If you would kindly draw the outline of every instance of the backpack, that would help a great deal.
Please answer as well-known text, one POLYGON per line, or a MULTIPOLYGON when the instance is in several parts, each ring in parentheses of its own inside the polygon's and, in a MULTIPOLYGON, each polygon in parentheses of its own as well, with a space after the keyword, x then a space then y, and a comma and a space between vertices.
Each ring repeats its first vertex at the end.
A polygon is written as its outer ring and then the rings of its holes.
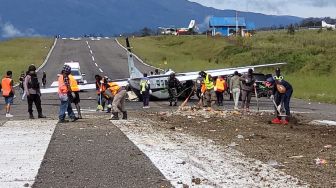
POLYGON ((35 89, 35 90, 40 88, 40 84, 36 75, 31 75, 31 78, 29 84, 28 82, 28 87, 34 89, 35 89))

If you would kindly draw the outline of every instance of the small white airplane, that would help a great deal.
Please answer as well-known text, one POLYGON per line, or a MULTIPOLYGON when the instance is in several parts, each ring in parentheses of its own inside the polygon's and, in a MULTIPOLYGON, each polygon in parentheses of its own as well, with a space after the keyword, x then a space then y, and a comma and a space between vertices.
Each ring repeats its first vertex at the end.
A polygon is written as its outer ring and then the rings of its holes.
POLYGON ((322 28, 330 28, 334 30, 336 27, 336 25, 329 24, 324 21, 322 21, 322 28))
POLYGON ((177 33, 176 34, 176 29, 172 27, 159 27, 160 33, 163 35, 176 35, 177 33))
MULTIPOLYGON (((133 53, 131 52, 131 48, 129 44, 128 37, 126 39, 128 62, 129 73, 130 77, 124 79, 110 80, 116 83, 121 86, 127 87, 131 90, 141 99, 140 88, 140 81, 143 77, 143 73, 142 73, 135 67, 133 57, 133 53)), ((168 88, 168 81, 170 74, 174 72, 170 70, 160 75, 152 75, 148 77, 150 83, 150 87, 152 91, 151 96, 152 98, 161 99, 169 99, 168 88)), ((273 63, 275 64, 270 64, 254 65, 242 67, 228 68, 222 69, 208 70, 204 71, 209 74, 213 77, 222 76, 233 75, 236 70, 238 73, 243 74, 248 72, 248 68, 254 70, 255 68, 277 66, 287 64, 285 63, 273 63)), ((175 73, 176 77, 181 83, 185 83, 188 81, 194 81, 199 77, 199 72, 186 72, 184 73, 175 73)), ((96 89, 96 83, 91 84, 79 85, 80 90, 91 90, 96 89)), ((41 93, 53 93, 57 92, 58 88, 56 86, 51 88, 41 89, 41 93)))
POLYGON ((176 35, 180 35, 187 34, 187 33, 192 32, 194 31, 196 26, 196 22, 195 20, 191 20, 189 24, 188 28, 177 28, 176 31, 176 35))

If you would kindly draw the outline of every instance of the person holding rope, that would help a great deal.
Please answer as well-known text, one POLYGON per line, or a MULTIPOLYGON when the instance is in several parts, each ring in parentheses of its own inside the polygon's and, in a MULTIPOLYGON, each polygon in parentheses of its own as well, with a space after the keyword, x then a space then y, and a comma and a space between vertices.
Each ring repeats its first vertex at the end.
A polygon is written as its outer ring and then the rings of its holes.
POLYGON ((216 94, 214 89, 215 85, 214 84, 213 79, 210 74, 208 74, 203 71, 199 72, 199 74, 203 79, 203 82, 205 86, 205 90, 206 88, 204 95, 207 102, 207 107, 211 107, 210 108, 215 104, 216 100, 216 94))

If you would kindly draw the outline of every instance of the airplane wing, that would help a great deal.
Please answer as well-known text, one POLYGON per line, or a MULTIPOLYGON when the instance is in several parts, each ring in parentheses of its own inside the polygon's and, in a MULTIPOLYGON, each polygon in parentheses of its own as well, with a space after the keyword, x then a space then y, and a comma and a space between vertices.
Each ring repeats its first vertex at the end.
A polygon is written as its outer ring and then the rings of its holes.
MULTIPOLYGON (((79 85, 78 86, 80 90, 80 91, 89 90, 95 90, 96 88, 96 84, 94 83, 89 83, 91 84, 79 85)), ((51 93, 56 93, 58 92, 58 88, 57 85, 55 84, 53 85, 56 85, 56 87, 53 87, 41 89, 40 90, 42 94, 51 93)), ((126 87, 129 83, 128 84, 128 79, 120 79, 116 80, 112 80, 112 82, 114 82, 118 84, 119 86, 126 87)))
MULTIPOLYGON (((252 69, 254 70, 255 68, 266 67, 277 66, 286 64, 288 63, 273 63, 275 64, 270 64, 254 65, 242 67, 231 68, 221 69, 210 70, 204 71, 207 73, 211 75, 212 77, 229 75, 233 75, 236 70, 237 72, 242 74, 248 72, 248 69, 252 69)), ((199 72, 185 72, 187 73, 182 73, 176 74, 176 78, 180 81, 196 80, 198 76, 199 72)))

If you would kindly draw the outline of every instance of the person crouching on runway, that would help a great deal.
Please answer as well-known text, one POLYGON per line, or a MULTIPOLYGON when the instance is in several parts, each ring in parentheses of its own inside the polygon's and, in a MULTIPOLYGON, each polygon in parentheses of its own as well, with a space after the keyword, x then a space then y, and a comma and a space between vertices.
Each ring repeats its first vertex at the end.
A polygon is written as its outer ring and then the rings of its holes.
POLYGON ((265 85, 268 87, 272 87, 273 89, 272 94, 270 98, 275 101, 276 107, 276 113, 277 117, 272 120, 272 124, 283 124, 287 125, 289 123, 290 113, 290 100, 293 92, 293 88, 290 83, 282 79, 280 80, 276 80, 272 77, 271 77, 266 80, 266 81, 265 85), (283 103, 286 113, 286 115, 285 120, 282 121, 280 114, 281 110, 281 106, 283 103))
POLYGON ((124 88, 120 86, 116 83, 115 82, 111 82, 106 85, 108 85, 107 90, 109 90, 109 92, 106 92, 106 95, 110 95, 108 96, 112 102, 112 115, 110 119, 111 120, 119 120, 119 118, 118 114, 120 111, 123 115, 122 119, 126 120, 127 118, 127 112, 125 109, 125 101, 127 92, 126 92, 125 88, 124 88))

